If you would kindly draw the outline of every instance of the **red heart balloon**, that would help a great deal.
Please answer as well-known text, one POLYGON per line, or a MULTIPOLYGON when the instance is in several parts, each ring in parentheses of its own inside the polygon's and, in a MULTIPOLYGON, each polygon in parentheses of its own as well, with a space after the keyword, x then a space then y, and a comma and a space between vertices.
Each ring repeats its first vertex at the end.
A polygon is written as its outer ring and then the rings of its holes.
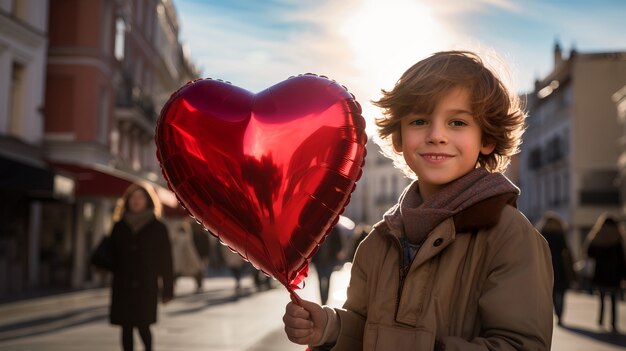
POLYGON ((359 104, 346 88, 325 77, 308 74, 290 78, 256 94, 219 80, 204 79, 190 82, 172 95, 162 110, 156 131, 157 155, 165 178, 183 206, 210 232, 256 267, 276 278, 292 292, 306 275, 309 259, 337 222, 361 174, 366 152, 365 124, 359 104))

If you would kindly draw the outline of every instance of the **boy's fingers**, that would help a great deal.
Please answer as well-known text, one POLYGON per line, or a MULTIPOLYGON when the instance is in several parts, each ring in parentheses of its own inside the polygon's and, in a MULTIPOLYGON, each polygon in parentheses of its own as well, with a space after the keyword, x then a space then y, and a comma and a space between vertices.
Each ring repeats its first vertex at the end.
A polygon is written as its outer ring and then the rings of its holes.
POLYGON ((288 315, 296 318, 309 319, 310 319, 310 312, 301 306, 298 305, 292 302, 289 302, 286 307, 286 311, 285 315, 288 315))
POLYGON ((320 308, 318 304, 317 303, 305 300, 301 300, 301 307, 307 310, 308 311, 310 311, 316 308, 320 308))
POLYGON ((316 341, 313 339, 315 336, 318 328, 313 321, 313 315, 323 310, 322 307, 313 302, 302 300, 299 303, 293 302, 288 303, 285 309, 285 313, 283 316, 284 330, 289 340, 297 344, 305 345, 316 341))
POLYGON ((298 328, 291 328, 286 326, 285 328, 285 332, 290 336, 294 338, 303 338, 308 337, 312 334, 312 330, 309 328, 304 329, 298 328))
POLYGON ((296 329, 309 329, 313 328, 314 324, 313 323, 310 319, 305 319, 286 314, 283 317, 283 323, 284 323, 286 327, 288 327, 296 329))
POLYGON ((286 327, 285 326, 285 331, 288 338, 291 341, 298 344, 307 344, 309 343, 311 334, 312 334, 310 329, 294 329, 286 327))

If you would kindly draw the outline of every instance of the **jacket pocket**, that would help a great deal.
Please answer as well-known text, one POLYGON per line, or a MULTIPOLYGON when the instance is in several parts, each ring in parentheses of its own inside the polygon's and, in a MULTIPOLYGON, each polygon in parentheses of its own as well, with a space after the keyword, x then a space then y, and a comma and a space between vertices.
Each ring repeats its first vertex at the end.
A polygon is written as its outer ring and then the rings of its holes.
POLYGON ((424 329, 404 328, 397 326, 368 325, 365 332, 364 339, 364 351, 387 351, 391 350, 395 351, 410 350, 434 350, 434 337, 432 332, 424 329))

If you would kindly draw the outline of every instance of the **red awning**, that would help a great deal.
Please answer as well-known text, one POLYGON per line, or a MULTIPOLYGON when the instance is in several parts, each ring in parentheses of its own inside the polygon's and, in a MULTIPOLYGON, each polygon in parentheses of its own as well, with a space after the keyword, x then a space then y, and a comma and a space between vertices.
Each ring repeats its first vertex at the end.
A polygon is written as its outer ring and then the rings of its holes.
POLYGON ((117 198, 121 197, 128 186, 133 183, 137 183, 147 186, 152 186, 163 205, 164 216, 187 216, 186 212, 179 204, 173 192, 166 188, 139 176, 108 166, 97 164, 89 165, 85 165, 62 163, 54 162, 53 167, 71 174, 75 181, 75 196, 112 197, 117 198))
POLYGON ((120 197, 129 185, 137 180, 124 172, 94 165, 83 165, 59 163, 53 163, 53 166, 58 169, 69 173, 75 179, 75 196, 82 196, 109 197, 120 197))

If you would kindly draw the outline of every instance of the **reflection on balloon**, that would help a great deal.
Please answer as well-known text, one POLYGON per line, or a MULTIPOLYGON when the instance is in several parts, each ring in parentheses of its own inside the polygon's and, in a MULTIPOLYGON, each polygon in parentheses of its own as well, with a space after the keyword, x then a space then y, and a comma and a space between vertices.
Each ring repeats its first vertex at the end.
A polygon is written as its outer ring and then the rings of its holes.
POLYGON ((291 293, 307 274, 308 261, 339 219, 361 174, 366 152, 365 124, 359 104, 346 88, 327 78, 310 74, 290 78, 256 94, 219 80, 203 79, 190 82, 172 95, 162 110, 156 130, 157 155, 165 178, 186 210, 215 236, 259 269, 280 281, 291 293))

